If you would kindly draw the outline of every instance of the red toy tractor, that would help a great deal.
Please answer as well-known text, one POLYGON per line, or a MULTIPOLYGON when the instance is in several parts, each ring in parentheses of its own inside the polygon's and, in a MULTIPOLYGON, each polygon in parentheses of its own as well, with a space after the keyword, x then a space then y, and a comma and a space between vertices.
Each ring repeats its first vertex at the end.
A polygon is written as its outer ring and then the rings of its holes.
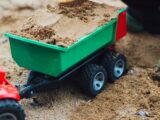
POLYGON ((0 120, 24 120, 25 116, 24 111, 21 107, 18 102, 20 99, 20 95, 18 89, 9 82, 5 77, 6 73, 4 69, 1 66, 0 69, 0 120))

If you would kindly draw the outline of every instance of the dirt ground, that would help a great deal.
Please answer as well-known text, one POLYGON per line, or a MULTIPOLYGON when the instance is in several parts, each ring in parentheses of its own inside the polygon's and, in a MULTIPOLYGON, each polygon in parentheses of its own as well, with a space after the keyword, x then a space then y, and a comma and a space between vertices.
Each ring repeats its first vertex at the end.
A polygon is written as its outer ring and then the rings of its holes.
MULTIPOLYGON (((134 34, 128 33, 117 45, 117 50, 122 53, 125 54, 128 60, 129 70, 127 74, 119 80, 112 84, 108 84, 103 92, 94 99, 90 99, 86 96, 80 93, 77 88, 73 85, 68 85, 62 86, 58 89, 52 92, 46 93, 41 94, 36 97, 38 101, 37 104, 33 104, 32 99, 24 100, 20 102, 25 110, 27 116, 26 119, 29 120, 139 120, 143 119, 148 120, 160 120, 160 83, 159 78, 155 77, 153 79, 152 75, 158 71, 158 66, 160 66, 160 35, 152 35, 148 33, 134 34), (144 115, 146 117, 141 117, 144 115)), ((7 72, 7 78, 14 84, 18 83, 23 84, 27 78, 28 71, 27 70, 16 65, 11 56, 10 52, 9 41, 2 36, 5 31, 16 30, 23 21, 25 19, 34 12, 34 11, 43 7, 49 2, 50 3, 56 0, 47 0, 45 1, 35 0, 34 4, 33 1, 29 0, 28 2, 19 0, 3 0, 0 4, 0 14, 1 12, 0 20, 0 66, 4 66, 7 72), (14 4, 10 5, 11 1, 14 4), (6 9, 6 4, 8 6, 6 9)), ((122 3, 116 0, 111 1, 109 0, 98 0, 98 2, 106 2, 110 4, 114 4, 117 6, 124 6, 122 3)))

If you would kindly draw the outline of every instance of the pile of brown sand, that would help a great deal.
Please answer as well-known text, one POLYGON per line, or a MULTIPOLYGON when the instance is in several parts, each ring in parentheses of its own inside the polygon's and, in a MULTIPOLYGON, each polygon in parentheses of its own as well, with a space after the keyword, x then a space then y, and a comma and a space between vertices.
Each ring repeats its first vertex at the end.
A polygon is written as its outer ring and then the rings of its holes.
MULTIPOLYGON (((6 31, 10 31, 17 30, 17 28, 22 25, 25 19, 26 19, 33 14, 33 13, 38 6, 34 8, 34 5, 32 5, 38 3, 34 1, 33 0, 33 4, 32 4, 25 6, 25 4, 27 1, 27 0, 24 2, 25 1, 19 0, 1 0, 0 5, 0 15, 1 13, 0 18, 0 35, 1 39, 3 38, 4 40, 3 35, 6 31), (21 4, 23 5, 17 3, 19 1, 24 4, 21 4)), ((30 0, 29 0, 30 2, 32 1, 30 0)))
POLYGON ((116 16, 116 15, 118 8, 112 7, 105 4, 96 3, 91 1, 85 1, 79 5, 71 6, 59 4, 49 5, 48 4, 47 9, 44 9, 36 11, 35 14, 25 21, 24 25, 18 30, 13 32, 14 34, 22 36, 28 38, 44 42, 50 44, 54 44, 60 46, 67 47, 73 44, 77 40, 86 35, 92 32, 98 27, 105 24, 106 23, 116 16))
POLYGON ((160 107, 160 87, 153 83, 155 82, 150 77, 153 71, 152 69, 143 69, 134 67, 131 71, 129 71, 128 75, 127 75, 123 77, 118 81, 114 84, 110 85, 107 86, 106 90, 99 95, 91 102, 89 100, 88 104, 87 102, 82 103, 73 113, 71 117, 71 120, 143 120, 141 119, 149 120, 153 119, 154 120, 159 120, 160 118, 160 113, 159 115, 160 107), (144 111, 147 114, 145 118, 140 115, 140 111, 144 111))

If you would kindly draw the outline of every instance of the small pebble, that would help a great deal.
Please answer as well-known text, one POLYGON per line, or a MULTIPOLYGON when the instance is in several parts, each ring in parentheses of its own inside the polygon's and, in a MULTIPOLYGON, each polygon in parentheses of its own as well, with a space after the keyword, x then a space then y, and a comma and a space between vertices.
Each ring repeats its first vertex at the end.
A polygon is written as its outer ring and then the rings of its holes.
POLYGON ((141 110, 138 112, 138 116, 139 115, 142 117, 148 117, 149 115, 149 113, 143 110, 141 110))

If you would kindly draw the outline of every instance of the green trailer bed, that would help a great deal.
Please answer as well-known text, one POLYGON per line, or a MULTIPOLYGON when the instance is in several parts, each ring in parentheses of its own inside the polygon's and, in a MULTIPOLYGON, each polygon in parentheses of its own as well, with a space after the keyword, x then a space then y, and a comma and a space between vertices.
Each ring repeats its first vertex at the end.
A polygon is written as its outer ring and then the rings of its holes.
MULTIPOLYGON (((29 39, 19 36, 14 35, 9 33, 5 33, 5 35, 9 38, 12 56, 13 58, 19 66, 35 71, 50 75, 54 77, 57 77, 76 64, 84 59, 88 56, 100 49, 104 47, 107 47, 115 43, 115 41, 116 31, 118 18, 114 18, 116 19, 113 19, 108 23, 98 28, 93 32, 90 34, 83 37, 75 43, 67 48, 65 48, 53 45, 48 44, 34 40, 29 39)), ((124 9, 123 9, 118 12, 120 13, 124 11, 124 9)))

